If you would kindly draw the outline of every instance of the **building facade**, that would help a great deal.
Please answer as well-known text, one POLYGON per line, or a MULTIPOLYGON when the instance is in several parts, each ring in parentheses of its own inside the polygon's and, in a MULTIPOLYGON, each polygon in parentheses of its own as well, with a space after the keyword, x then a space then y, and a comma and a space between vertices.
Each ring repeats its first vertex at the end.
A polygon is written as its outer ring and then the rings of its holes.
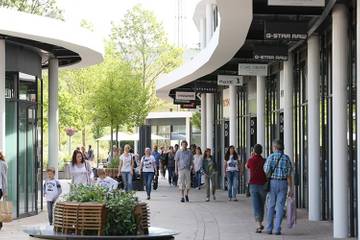
MULTIPOLYGON (((343 1, 323 0, 299 1, 266 0, 224 1, 204 1, 199 2, 194 19, 200 31, 200 42, 203 49, 196 59, 192 59, 202 64, 188 63, 197 67, 190 70, 186 64, 159 81, 157 86, 158 96, 176 98, 176 92, 195 92, 199 97, 202 120, 202 146, 211 147, 220 164, 226 149, 231 145, 236 146, 244 164, 249 157, 252 146, 257 143, 263 144, 265 157, 271 153, 271 142, 275 139, 281 139, 285 146, 285 153, 290 156, 294 164, 294 177, 297 206, 308 210, 309 221, 333 221, 333 234, 335 238, 341 238, 359 235, 360 184, 358 176, 360 172, 359 156, 360 118, 360 80, 358 76, 360 67, 360 17, 360 4, 352 0, 343 1), (204 91, 199 86, 205 83, 213 89, 204 91), (237 47, 233 46, 229 39, 237 39, 237 47), (232 15, 235 7, 237 14, 232 15), (211 54, 205 55, 209 50, 211 54)), ((240 192, 245 193, 247 185, 246 173, 240 180, 240 192)))

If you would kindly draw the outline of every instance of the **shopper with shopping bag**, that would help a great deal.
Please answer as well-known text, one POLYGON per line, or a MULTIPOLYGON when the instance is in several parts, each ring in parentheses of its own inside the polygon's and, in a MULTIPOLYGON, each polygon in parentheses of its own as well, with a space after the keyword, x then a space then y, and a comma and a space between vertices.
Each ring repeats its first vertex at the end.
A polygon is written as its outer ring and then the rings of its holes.
POLYGON ((3 225, 3 222, 10 222, 12 219, 12 207, 11 202, 4 201, 7 197, 7 165, 5 161, 5 157, 2 151, 0 151, 0 200, 3 199, 0 202, 0 231, 3 225))
POLYGON ((296 221, 296 202, 294 197, 292 196, 293 197, 288 197, 287 202, 287 226, 290 230, 295 225, 296 221))

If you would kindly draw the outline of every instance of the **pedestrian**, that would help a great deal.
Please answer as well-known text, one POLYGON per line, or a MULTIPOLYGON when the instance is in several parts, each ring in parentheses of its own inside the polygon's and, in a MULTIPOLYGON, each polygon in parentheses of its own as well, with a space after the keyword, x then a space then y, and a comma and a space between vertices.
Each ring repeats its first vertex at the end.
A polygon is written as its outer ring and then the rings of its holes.
POLYGON ((73 151, 72 161, 70 167, 71 183, 74 184, 82 184, 86 185, 87 184, 91 184, 92 179, 91 178, 92 173, 91 169, 90 164, 86 161, 82 152, 78 150, 73 151))
POLYGON ((228 189, 228 200, 231 201, 238 201, 236 197, 237 192, 239 175, 240 167, 240 163, 239 158, 234 146, 230 146, 227 151, 225 155, 224 165, 225 173, 227 177, 228 189))
POLYGON ((163 179, 164 178, 165 178, 166 169, 167 165, 167 152, 166 152, 164 147, 161 147, 160 150, 160 171, 163 179))
POLYGON ((118 177, 120 177, 121 176, 124 187, 125 192, 133 191, 132 190, 132 180, 134 173, 134 162, 132 156, 132 154, 130 152, 130 145, 126 144, 124 147, 124 152, 120 157, 120 162, 118 170, 119 170, 118 177))
POLYGON ((292 184, 292 173, 293 169, 290 157, 283 153, 284 149, 282 142, 278 140, 275 140, 272 145, 273 152, 267 159, 264 165, 264 171, 266 176, 270 176, 270 186, 269 199, 267 209, 267 221, 266 232, 271 235, 274 228, 275 235, 281 235, 281 225, 284 214, 284 210, 286 198, 286 194, 290 197, 294 196, 293 195, 292 184))
POLYGON ((118 186, 118 182, 112 178, 108 176, 107 177, 104 169, 98 169, 97 171, 97 175, 98 177, 96 183, 98 185, 105 188, 109 191, 116 190, 118 186))
POLYGON ((85 160, 88 160, 87 155, 87 154, 86 150, 84 146, 81 146, 81 151, 83 155, 85 160))
POLYGON ((216 200, 215 192, 216 190, 216 180, 215 182, 216 177, 217 167, 216 163, 211 154, 211 150, 212 149, 208 148, 204 151, 202 166, 203 172, 204 170, 206 189, 206 202, 210 201, 210 190, 212 190, 213 200, 216 200))
POLYGON ((88 151, 86 153, 86 157, 89 162, 90 163, 92 167, 96 167, 95 160, 94 162, 95 157, 94 152, 91 145, 88 145, 88 151))
MULTIPOLYGON (((2 198, 6 199, 7 197, 7 175, 8 167, 5 161, 5 157, 2 151, 0 151, 0 201, 2 198)), ((2 221, 1 223, 0 221, 0 230, 2 229, 3 225, 2 221)))
POLYGON ((250 190, 250 195, 252 200, 252 204, 255 217, 255 220, 257 224, 256 233, 261 233, 264 228, 262 223, 264 218, 264 206, 266 195, 264 188, 264 184, 266 183, 266 177, 265 173, 263 169, 265 161, 261 155, 262 153, 262 146, 259 144, 255 144, 253 150, 251 158, 247 161, 246 166, 250 171, 250 178, 249 182, 250 190))
POLYGON ((147 200, 150 200, 151 196, 152 183, 155 175, 157 174, 157 171, 155 159, 151 154, 151 149, 149 148, 145 148, 145 155, 142 157, 140 165, 140 173, 143 177, 146 188, 147 198, 147 200))
POLYGON ((199 189, 200 191, 201 184, 201 180, 202 174, 201 174, 203 162, 203 158, 201 149, 200 147, 196 147, 195 149, 194 160, 194 168, 195 176, 194 187, 199 189))
POLYGON ((154 158, 156 162, 157 172, 159 174, 160 163, 160 159, 161 155, 158 151, 158 145, 155 144, 153 147, 153 150, 151 154, 154 158))
POLYGON ((167 153, 167 163, 168 177, 168 181, 170 186, 173 185, 177 185, 175 180, 175 152, 173 147, 171 146, 170 145, 169 150, 167 153))
POLYGON ((194 166, 193 155, 191 151, 187 149, 188 144, 186 140, 181 141, 181 150, 177 151, 175 155, 175 172, 178 177, 179 185, 179 187, 181 191, 181 202, 189 202, 189 193, 191 186, 191 172, 194 168, 194 166))
POLYGON ((53 209, 56 201, 62 192, 61 184, 60 184, 59 180, 55 179, 55 168, 51 167, 50 166, 47 170, 47 177, 48 177, 44 184, 44 193, 46 198, 47 204, 48 216, 49 224, 52 225, 53 223, 53 209))
POLYGON ((176 153, 179 149, 179 144, 175 144, 174 146, 174 150, 176 153))

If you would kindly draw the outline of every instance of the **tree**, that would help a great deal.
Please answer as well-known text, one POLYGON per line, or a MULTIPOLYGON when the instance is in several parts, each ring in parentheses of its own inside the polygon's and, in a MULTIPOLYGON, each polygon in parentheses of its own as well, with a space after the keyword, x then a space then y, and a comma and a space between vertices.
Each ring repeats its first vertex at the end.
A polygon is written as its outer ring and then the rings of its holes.
POLYGON ((29 13, 37 15, 45 16, 57 19, 64 20, 63 14, 63 10, 58 7, 56 1, 57 0, 4 0, 0 1, 0 7, 12 8, 17 10, 20 11, 29 13))
POLYGON ((111 36, 117 45, 119 51, 122 53, 125 60, 130 63, 135 72, 140 75, 144 86, 147 84, 150 85, 154 85, 155 80, 163 73, 168 73, 182 63, 182 50, 174 47, 168 43, 167 37, 163 27, 157 20, 153 12, 144 9, 139 5, 137 5, 127 12, 122 20, 119 24, 112 24, 112 34, 111 36))
POLYGON ((201 130, 201 116, 200 112, 195 112, 192 117, 191 122, 192 120, 192 125, 197 128, 201 130))

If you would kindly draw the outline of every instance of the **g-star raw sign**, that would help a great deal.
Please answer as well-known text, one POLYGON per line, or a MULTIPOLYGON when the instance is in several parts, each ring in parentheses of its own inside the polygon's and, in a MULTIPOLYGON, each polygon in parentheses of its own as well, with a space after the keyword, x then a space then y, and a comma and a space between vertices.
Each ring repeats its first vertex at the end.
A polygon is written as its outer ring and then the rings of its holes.
POLYGON ((291 22, 265 22, 265 28, 264 37, 265 39, 276 40, 306 40, 308 36, 307 33, 307 23, 303 22, 293 22, 289 21, 291 22))
POLYGON ((295 6, 312 7, 324 7, 325 5, 325 0, 268 0, 268 5, 271 6, 295 6))
POLYGON ((244 64, 240 63, 238 66, 238 74, 244 76, 267 76, 268 74, 268 68, 267 64, 244 64))
POLYGON ((254 55, 254 59, 257 60, 276 61, 287 61, 288 59, 288 51, 286 46, 271 46, 259 45, 258 47, 257 45, 253 53, 254 55))
POLYGON ((218 77, 217 81, 218 85, 223 86, 235 85, 236 86, 242 86, 243 84, 243 78, 242 76, 232 75, 218 75, 218 77))
POLYGON ((187 100, 189 101, 194 100, 196 99, 195 92, 176 92, 176 100, 187 100))

